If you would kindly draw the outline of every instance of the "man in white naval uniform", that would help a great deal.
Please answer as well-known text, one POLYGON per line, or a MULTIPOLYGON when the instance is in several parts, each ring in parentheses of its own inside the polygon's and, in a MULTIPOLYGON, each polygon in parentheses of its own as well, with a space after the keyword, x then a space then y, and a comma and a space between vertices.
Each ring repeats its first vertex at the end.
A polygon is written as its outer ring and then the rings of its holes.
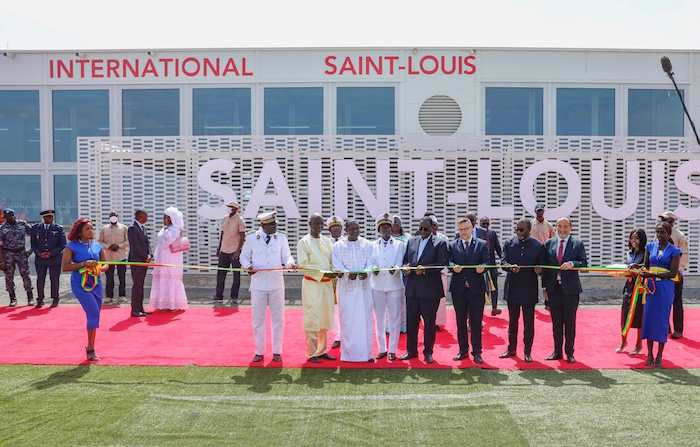
POLYGON ((265 325, 267 307, 270 309, 271 332, 273 361, 280 363, 281 359, 285 300, 285 286, 282 271, 257 271, 266 269, 295 268, 295 263, 290 251, 286 235, 277 231, 276 213, 269 212, 256 216, 261 224, 261 228, 254 232, 247 235, 241 251, 240 258, 242 267, 247 270, 251 276, 250 285, 252 316, 252 322, 255 344, 255 354, 253 362, 260 362, 264 359, 266 330, 265 325))
POLYGON ((359 224, 351 219, 347 219, 345 227, 347 236, 333 245, 332 263, 335 270, 346 273, 338 281, 337 285, 338 301, 341 323, 341 361, 356 362, 373 362, 372 346, 373 340, 372 307, 372 296, 367 272, 370 268, 371 244, 368 240, 359 236, 359 224))
POLYGON ((388 354, 391 361, 396 360, 396 351, 400 334, 401 312, 401 302, 404 298, 404 286, 401 273, 401 268, 405 252, 405 244, 391 235, 393 219, 391 215, 386 213, 376 218, 376 224, 381 237, 372 242, 372 252, 370 263, 375 271, 369 280, 372 291, 373 307, 375 318, 375 331, 379 352, 376 358, 380 359, 387 356, 387 347, 383 316, 387 314, 389 321, 389 339, 388 354))
MULTIPOLYGON (((329 231, 332 244, 335 244, 343 238, 343 228, 344 222, 342 218, 338 216, 332 216, 326 220, 326 225, 329 231)), ((337 296, 337 288, 335 288, 335 306, 334 335, 334 341, 331 347, 333 349, 340 347, 341 341, 341 334, 339 310, 337 296)), ((334 284, 337 284, 337 279, 334 279, 334 284)))

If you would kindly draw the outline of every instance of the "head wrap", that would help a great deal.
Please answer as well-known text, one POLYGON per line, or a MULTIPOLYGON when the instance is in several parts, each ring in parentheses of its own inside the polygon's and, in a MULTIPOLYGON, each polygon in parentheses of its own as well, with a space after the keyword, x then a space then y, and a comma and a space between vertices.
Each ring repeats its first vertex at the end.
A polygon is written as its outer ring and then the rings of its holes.
POLYGON ((183 215, 177 208, 173 207, 169 207, 165 210, 164 214, 170 217, 171 223, 175 226, 181 230, 184 230, 184 222, 183 215))

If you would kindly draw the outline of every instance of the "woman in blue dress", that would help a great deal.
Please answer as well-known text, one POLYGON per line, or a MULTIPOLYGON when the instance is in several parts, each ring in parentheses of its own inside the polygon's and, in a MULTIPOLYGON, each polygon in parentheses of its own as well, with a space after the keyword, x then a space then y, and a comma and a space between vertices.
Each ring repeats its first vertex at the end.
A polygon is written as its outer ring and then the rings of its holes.
POLYGON ((71 289, 85 311, 87 318, 87 331, 88 339, 86 349, 87 361, 98 361, 99 357, 95 353, 95 336, 96 330, 99 326, 99 320, 102 303, 102 287, 99 274, 108 268, 107 264, 99 267, 99 261, 104 261, 105 259, 101 244, 94 241, 94 232, 92 222, 84 218, 76 220, 67 238, 69 242, 63 252, 62 267, 63 272, 71 272, 71 289))
POLYGON ((673 279, 678 272, 681 250, 671 243, 670 237, 672 229, 668 222, 659 222, 656 227, 656 233, 657 241, 647 243, 645 261, 646 271, 642 272, 645 278, 653 278, 654 285, 647 284, 653 293, 647 293, 641 332, 641 337, 647 340, 648 355, 646 366, 662 367, 662 355, 667 338, 670 314, 674 298, 675 288, 673 279), (658 351, 655 360, 653 354, 653 346, 655 341, 658 342, 658 351))

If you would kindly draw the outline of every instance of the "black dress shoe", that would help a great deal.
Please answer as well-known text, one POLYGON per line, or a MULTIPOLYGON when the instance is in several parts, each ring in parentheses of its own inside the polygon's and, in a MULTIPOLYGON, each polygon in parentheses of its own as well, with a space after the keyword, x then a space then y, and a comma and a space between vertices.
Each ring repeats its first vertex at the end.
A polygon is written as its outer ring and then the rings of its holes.
POLYGON ((568 357, 567 355, 567 363, 572 364, 576 362, 576 361, 573 355, 569 355, 568 357))
POLYGON ((426 363, 431 364, 434 362, 433 356, 431 354, 427 354, 426 353, 425 358, 426 363))
POLYGON ((146 315, 146 313, 144 312, 132 312, 131 315, 133 317, 145 317, 146 315))
POLYGON ((507 358, 512 357, 516 355, 516 352, 514 351, 508 350, 503 353, 499 355, 499 358, 507 358))
POLYGON ((435 331, 437 332, 441 332, 443 329, 438 325, 435 326, 435 331))
POLYGON ((318 356, 318 358, 328 360, 335 360, 338 359, 334 356, 329 355, 328 353, 321 354, 323 355, 318 356))
POLYGON ((524 357, 525 362, 530 363, 532 362, 532 358, 530 354, 525 354, 524 357))
POLYGON ((43 302, 40 302, 38 301, 35 306, 35 308, 39 309, 40 308, 43 306, 43 302))
POLYGON ((371 358, 366 362, 370 363, 374 363, 375 361, 375 359, 373 358, 371 358))
POLYGON ((273 361, 276 362, 281 362, 282 360, 282 358, 280 354, 273 354, 273 361))
POLYGON ((253 359, 253 362, 256 363, 261 362, 263 360, 264 356, 262 355, 258 355, 256 354, 253 359))
POLYGON ((477 364, 483 364, 484 362, 480 354, 474 354, 474 363, 477 364))
POLYGON ((317 364, 321 363, 321 360, 317 357, 315 356, 308 359, 308 362, 317 364))
POLYGON ((562 360, 563 358, 563 357, 562 353, 553 352, 550 356, 545 358, 545 360, 550 360, 548 361, 555 360, 562 360))
POLYGON ((393 361, 396 360, 396 354, 394 353, 389 353, 388 358, 389 361, 393 361))
POLYGON ((341 341, 334 341, 331 347, 333 349, 339 348, 341 343, 339 342, 341 341))
POLYGON ((454 357, 453 358, 454 361, 460 361, 468 357, 468 354, 466 353, 460 353, 454 357))
POLYGON ((419 357, 418 356, 417 354, 413 354, 407 353, 398 358, 400 359, 398 360, 409 360, 415 358, 419 357))
POLYGON ((142 310, 141 313, 145 315, 148 315, 153 313, 152 311, 148 311, 142 310))
POLYGON ((54 308, 58 306, 59 302, 58 300, 53 300, 50 306, 50 308, 54 308))
POLYGON ((387 352, 386 351, 384 352, 379 353, 376 357, 377 360, 381 359, 387 356, 387 352))

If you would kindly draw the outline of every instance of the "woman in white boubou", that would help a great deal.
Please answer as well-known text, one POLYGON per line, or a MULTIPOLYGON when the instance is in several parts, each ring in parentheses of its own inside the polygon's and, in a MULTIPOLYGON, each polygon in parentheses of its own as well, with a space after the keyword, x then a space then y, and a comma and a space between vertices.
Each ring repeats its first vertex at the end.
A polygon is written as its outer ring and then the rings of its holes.
MULTIPOLYGON (((183 282, 183 267, 155 267, 153 271, 153 278, 150 296, 150 305, 156 309, 163 310, 183 310, 188 308, 186 293, 183 282)), ((165 211, 163 219, 164 226, 158 233, 154 260, 155 264, 164 264, 183 265, 183 251, 173 252, 170 246, 183 235, 184 226, 183 215, 176 207, 168 207, 165 211)))

